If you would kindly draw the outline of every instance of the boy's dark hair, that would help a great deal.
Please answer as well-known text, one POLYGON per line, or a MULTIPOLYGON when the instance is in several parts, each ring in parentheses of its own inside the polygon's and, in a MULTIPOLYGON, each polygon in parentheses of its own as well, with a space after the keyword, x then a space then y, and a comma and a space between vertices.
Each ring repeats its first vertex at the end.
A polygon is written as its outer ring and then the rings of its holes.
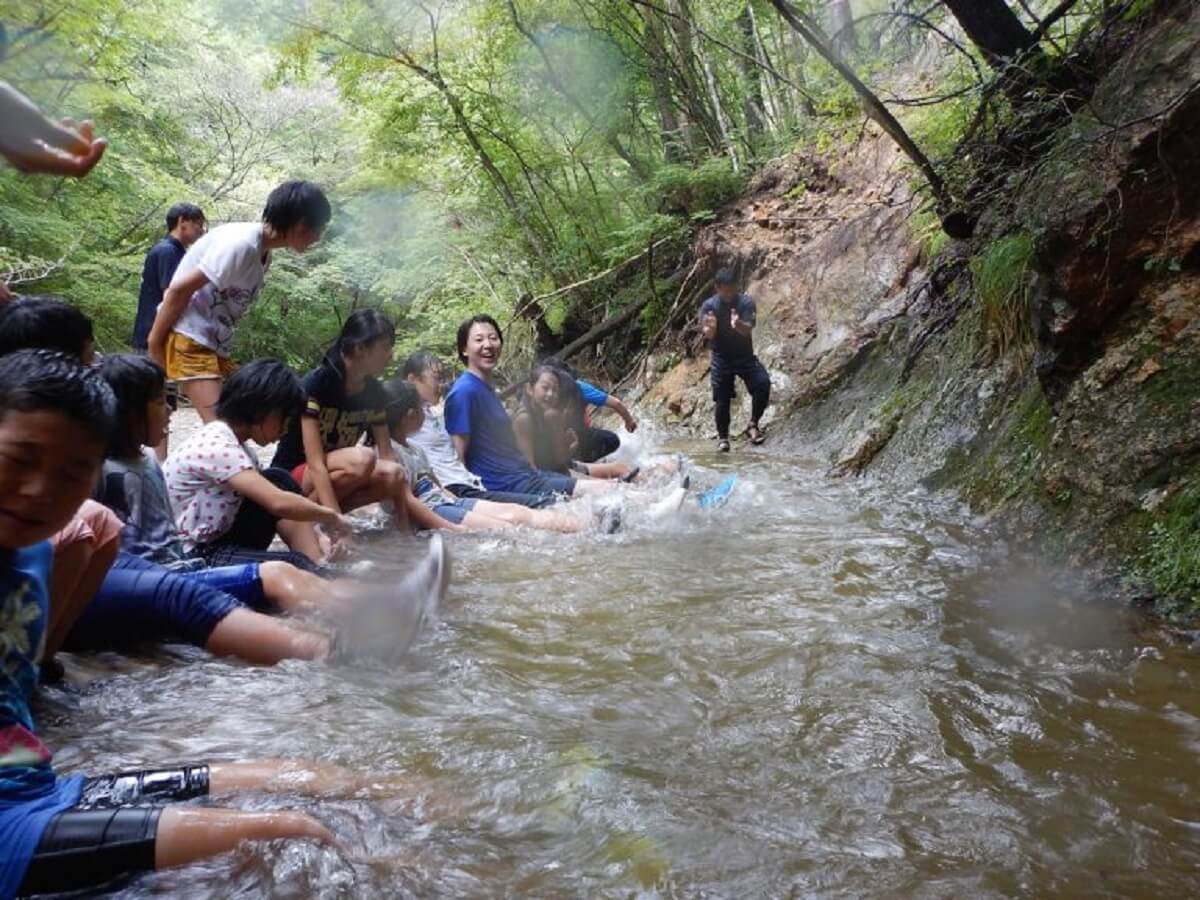
POLYGON ((342 363, 347 352, 373 344, 377 341, 385 339, 394 344, 395 338, 395 325, 393 320, 378 310, 366 308, 354 311, 348 316, 334 345, 326 355, 326 360, 335 364, 342 363))
POLYGON ((175 204, 169 208, 166 214, 166 226, 168 232, 174 231, 180 220, 194 222, 203 222, 207 219, 202 209, 194 204, 184 202, 175 204))
POLYGON ((0 356, 22 349, 40 348, 60 351, 78 358, 82 357, 86 344, 94 339, 92 322, 88 316, 62 299, 48 296, 27 296, 0 306, 0 356))
POLYGON ((441 360, 433 351, 421 350, 409 355, 404 362, 401 374, 406 378, 410 376, 419 377, 434 366, 441 367, 441 360))
POLYGON ((732 268, 725 267, 718 270, 714 277, 714 282, 717 286, 736 285, 737 281, 736 275, 732 268))
POLYGON ((105 356, 99 367, 100 373, 117 397, 116 428, 110 446, 108 456, 119 459, 130 459, 138 456, 141 448, 148 440, 146 411, 150 402, 161 396, 165 390, 165 374, 159 366, 145 357, 129 354, 105 356))
POLYGON ((312 182, 300 180, 292 180, 281 184, 269 193, 262 215, 262 220, 272 228, 277 235, 286 235, 295 225, 302 224, 318 232, 323 231, 331 218, 331 208, 328 200, 322 189, 312 182))
POLYGON ((388 399, 386 410, 388 428, 390 432, 410 411, 420 409, 421 405, 420 397, 416 387, 403 378, 395 378, 390 380, 383 386, 388 399))
POLYGON ((456 346, 459 359, 466 363, 466 356, 465 351, 471 328, 476 324, 487 324, 494 328, 502 345, 504 341, 503 333, 499 325, 494 318, 486 314, 477 314, 460 324, 457 333, 456 346))
POLYGON ((23 349, 0 357, 0 419, 10 411, 29 412, 51 411, 59 413, 86 430, 106 446, 113 433, 116 411, 116 399, 110 387, 97 371, 82 364, 76 356, 49 349, 23 349))
POLYGON ((279 413, 286 418, 297 415, 303 410, 306 394, 298 377, 280 361, 268 359, 254 361, 238 369, 224 382, 216 408, 217 417, 233 425, 258 425, 274 413, 279 413))

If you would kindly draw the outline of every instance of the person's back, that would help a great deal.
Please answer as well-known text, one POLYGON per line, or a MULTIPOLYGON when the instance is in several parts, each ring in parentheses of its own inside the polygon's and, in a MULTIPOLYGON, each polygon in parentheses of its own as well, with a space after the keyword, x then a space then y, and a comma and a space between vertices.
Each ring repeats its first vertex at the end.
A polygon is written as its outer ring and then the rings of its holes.
POLYGON ((237 437, 227 423, 218 418, 199 429, 170 456, 163 467, 172 507, 176 512, 177 527, 189 550, 216 539, 226 532, 232 524, 242 503, 243 497, 228 485, 228 481, 240 472, 259 468, 257 458, 237 437))
POLYGON ((270 264, 270 252, 263 248, 263 225, 257 222, 240 222, 222 225, 210 231, 193 244, 179 263, 172 282, 180 281, 193 272, 201 271, 209 280, 191 296, 191 300, 174 325, 174 331, 225 358, 232 356, 232 342, 235 326, 257 297, 270 264))
POLYGON ((494 490, 514 489, 513 480, 523 477, 532 470, 517 447, 510 417, 492 388, 472 372, 461 373, 447 395, 445 403, 445 421, 447 431, 452 435, 470 435, 464 462, 469 470, 480 477, 488 488, 494 490))
POLYGON ((123 523, 121 546, 125 552, 170 568, 195 568, 203 565, 202 561, 188 556, 181 536, 175 522, 164 475, 153 452, 144 448, 140 456, 129 459, 107 459, 104 464, 97 499, 116 513, 123 523))
POLYGON ((483 489, 483 484, 480 478, 465 467, 455 451, 452 439, 445 426, 443 411, 431 405, 424 405, 425 418, 420 429, 408 437, 408 443, 422 450, 429 462, 434 474, 443 485, 465 484, 474 488, 483 489))

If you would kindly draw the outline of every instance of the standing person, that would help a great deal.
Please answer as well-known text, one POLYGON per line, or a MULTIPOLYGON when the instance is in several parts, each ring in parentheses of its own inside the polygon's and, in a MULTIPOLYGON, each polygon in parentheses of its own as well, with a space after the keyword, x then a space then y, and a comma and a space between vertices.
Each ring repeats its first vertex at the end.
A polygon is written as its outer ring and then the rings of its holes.
MULTIPOLYGON (((150 249, 145 258, 132 337, 132 346, 135 352, 144 355, 148 353, 148 337, 164 294, 186 252, 207 230, 206 219, 201 207, 188 203, 178 203, 169 208, 166 215, 167 234, 150 249)), ((160 462, 167 458, 169 435, 164 435, 162 441, 153 448, 160 462)), ((175 387, 169 384, 168 391, 173 392, 175 387)))
POLYGON ((270 192, 260 222, 231 223, 217 227, 203 236, 187 251, 163 297, 148 337, 148 356, 165 370, 167 377, 178 382, 205 424, 213 420, 222 382, 236 368, 231 358, 233 337, 237 323, 258 296, 275 250, 285 248, 302 254, 318 242, 331 216, 330 204, 319 186, 305 181, 287 181, 270 192))
POLYGON ((762 444, 766 437, 760 426, 760 419, 769 404, 771 385, 769 374, 754 354, 752 332, 756 324, 756 305, 749 296, 739 292, 736 278, 731 269, 718 270, 714 279, 717 293, 703 303, 700 312, 701 330, 711 349, 711 375, 719 451, 730 451, 729 430, 731 419, 731 403, 735 393, 735 378, 740 378, 752 396, 751 421, 748 430, 751 443, 762 444))
POLYGON ((179 203, 170 207, 166 214, 167 234, 150 249, 145 258, 132 337, 133 351, 145 355, 148 351, 148 338, 159 307, 176 271, 186 252, 207 230, 206 219, 201 207, 188 203, 179 203))

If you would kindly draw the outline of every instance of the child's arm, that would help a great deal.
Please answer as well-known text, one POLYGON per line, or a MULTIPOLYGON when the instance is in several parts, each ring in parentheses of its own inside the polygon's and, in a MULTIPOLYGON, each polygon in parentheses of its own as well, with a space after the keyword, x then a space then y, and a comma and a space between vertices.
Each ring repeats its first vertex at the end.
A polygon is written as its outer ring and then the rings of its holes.
POLYGON ((532 417, 526 410, 519 410, 513 419, 513 429, 518 447, 530 466, 537 468, 532 431, 533 431, 532 417))
POLYGON ((622 419, 627 432, 632 433, 636 431, 638 424, 636 420, 622 401, 616 396, 609 394, 604 405, 609 408, 613 409, 622 419))
POLYGON ((312 478, 317 501, 322 505, 336 512, 342 512, 329 474, 323 440, 318 419, 312 416, 304 415, 301 420, 302 439, 307 467, 306 471, 312 478))
POLYGON ((370 432, 376 449, 377 458, 390 461, 398 461, 392 446, 390 434, 386 424, 371 426, 370 432))
POLYGON ((246 469, 229 479, 227 483, 238 493, 260 505, 276 518, 317 523, 327 526, 336 531, 345 532, 350 530, 350 523, 339 512, 312 501, 298 494, 280 489, 255 469, 246 469))
POLYGON ((165 369, 165 352, 167 340, 170 333, 186 309, 188 302, 195 293, 208 283, 208 277, 198 269, 173 281, 164 294, 148 337, 148 352, 151 360, 165 369))

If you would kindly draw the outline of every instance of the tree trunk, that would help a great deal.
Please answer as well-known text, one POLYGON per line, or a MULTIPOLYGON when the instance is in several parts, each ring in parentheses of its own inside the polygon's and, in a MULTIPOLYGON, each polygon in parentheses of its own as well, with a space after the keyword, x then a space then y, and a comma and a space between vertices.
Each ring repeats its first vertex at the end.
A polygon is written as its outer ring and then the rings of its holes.
POLYGON ((962 212, 952 212, 953 201, 941 177, 931 162, 882 102, 857 76, 841 57, 827 43, 816 24, 787 0, 771 0, 772 4, 784 20, 797 32, 848 82, 858 95, 867 115, 877 123, 895 142, 924 175, 935 197, 944 230, 953 237, 959 238, 969 236, 971 224, 966 222, 962 212))
POLYGON ((670 72, 666 62, 668 52, 661 22, 657 13, 639 6, 638 10, 644 22, 646 36, 650 51, 648 62, 650 79, 664 151, 664 159, 669 163, 676 163, 690 155, 691 148, 682 130, 671 88, 670 72))
POLYGON ((759 58, 755 37, 754 24, 749 0, 739 16, 736 23, 741 37, 741 49, 745 55, 737 59, 744 83, 743 112, 748 136, 751 144, 764 133, 766 126, 765 106, 759 69, 750 61, 759 58))
POLYGON ((979 47, 988 63, 994 68, 1001 68, 1037 46, 1037 41, 1003 0, 942 0, 958 21, 971 41, 979 47))
POLYGON ((829 0, 828 8, 831 40, 831 44, 838 53, 845 56, 855 53, 860 50, 854 23, 854 19, 849 0, 829 0))

